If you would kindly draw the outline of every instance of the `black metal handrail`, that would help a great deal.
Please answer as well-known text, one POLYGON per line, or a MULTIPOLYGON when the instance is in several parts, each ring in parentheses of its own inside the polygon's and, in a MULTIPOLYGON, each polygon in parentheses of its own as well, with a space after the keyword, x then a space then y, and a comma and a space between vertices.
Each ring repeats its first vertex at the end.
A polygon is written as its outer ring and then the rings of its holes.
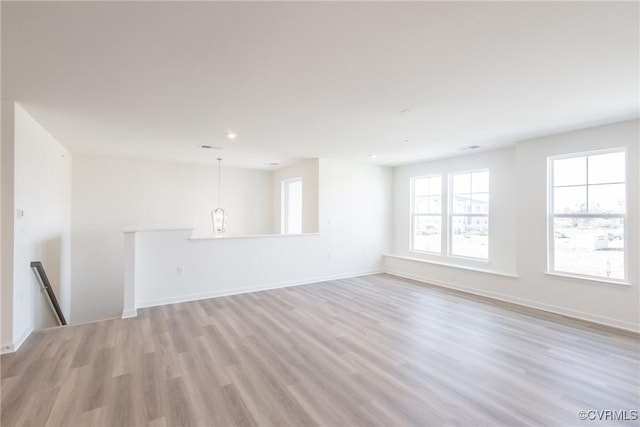
POLYGON ((67 325, 67 323, 63 313, 62 312, 52 287, 47 276, 43 266, 42 262, 38 261, 34 261, 30 264, 32 269, 35 269, 41 283, 48 296, 50 302, 57 316, 60 325, 67 325))

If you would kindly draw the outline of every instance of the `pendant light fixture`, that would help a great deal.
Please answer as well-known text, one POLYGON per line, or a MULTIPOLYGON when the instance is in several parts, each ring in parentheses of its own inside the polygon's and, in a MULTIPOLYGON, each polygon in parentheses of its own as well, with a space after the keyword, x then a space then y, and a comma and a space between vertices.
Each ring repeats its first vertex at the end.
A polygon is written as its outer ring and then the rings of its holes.
POLYGON ((223 234, 226 229, 226 213, 221 207, 221 163, 222 159, 217 157, 218 163, 218 207, 214 210, 211 213, 214 234, 223 234))

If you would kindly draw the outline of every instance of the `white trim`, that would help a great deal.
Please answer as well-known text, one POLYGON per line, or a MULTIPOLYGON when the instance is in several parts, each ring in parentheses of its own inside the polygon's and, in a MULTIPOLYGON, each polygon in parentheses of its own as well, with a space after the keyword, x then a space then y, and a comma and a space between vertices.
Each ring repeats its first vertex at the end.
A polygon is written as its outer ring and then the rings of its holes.
POLYGON ((157 228, 151 228, 147 229, 134 227, 126 227, 123 229, 123 233, 127 233, 148 232, 173 231, 190 231, 194 230, 194 227, 179 227, 157 228))
POLYGON ((251 235, 244 235, 232 236, 226 235, 208 235, 192 236, 188 239, 194 241, 203 240, 217 240, 240 239, 269 238, 277 238, 286 237, 284 238, 296 237, 319 236, 319 233, 302 233, 300 234, 273 234, 251 235))
POLYGON ((21 334, 17 340, 14 340, 14 351, 17 351, 24 343, 28 338, 30 335, 34 330, 33 328, 28 328, 21 334))
POLYGON ((427 284, 459 291, 521 306, 564 316, 593 323, 599 324, 620 329, 638 334, 640 331, 640 326, 630 322, 622 321, 603 316, 595 315, 588 313, 547 304, 497 293, 470 288, 447 282, 407 274, 391 269, 386 269, 385 272, 392 275, 416 281, 427 284))
MULTIPOLYGON (((602 149, 597 149, 578 152, 572 152, 556 155, 548 156, 558 160, 569 159, 577 157, 594 156, 599 155, 619 152, 624 151, 626 154, 627 148, 626 146, 621 146, 617 147, 614 147, 602 149)), ((615 122, 618 123, 623 123, 621 122, 615 122)))
POLYGON ((283 235, 300 234, 302 233, 289 233, 289 216, 291 185, 296 183, 300 183, 300 228, 302 228, 302 205, 303 177, 294 177, 296 178, 286 179, 281 181, 281 226, 280 230, 283 235))
POLYGON ((601 284, 604 283, 618 285, 627 286, 631 286, 631 283, 627 281, 621 280, 608 279, 603 277, 595 276, 590 276, 566 273, 556 272, 552 272, 548 271, 544 274, 562 278, 566 278, 573 279, 579 281, 584 281, 593 282, 597 284, 601 284))
POLYGON ((79 326, 100 322, 121 319, 121 317, 117 316, 112 316, 114 317, 110 317, 92 320, 76 323, 71 323, 67 325, 61 325, 43 328, 38 330, 40 330, 40 331, 44 330, 48 330, 64 328, 69 327, 79 326))
POLYGON ((490 261, 490 241, 491 187, 491 175, 490 168, 481 168, 479 169, 458 171, 456 172, 449 172, 447 178, 448 189, 447 194, 447 240, 446 255, 449 257, 460 257, 475 260, 490 261), (487 203, 489 211, 485 214, 477 214, 478 217, 487 217, 487 257, 475 257, 467 255, 454 253, 453 236, 453 217, 473 217, 472 212, 468 213, 453 213, 454 208, 453 204, 455 195, 453 182, 455 175, 469 175, 470 184, 469 195, 471 202, 473 194, 486 194, 484 193, 473 193, 473 174, 487 172, 489 178, 487 194, 488 198, 487 203))
POLYGON ((628 229, 628 205, 629 195, 628 176, 628 156, 626 147, 619 147, 600 150, 595 150, 577 153, 569 153, 547 157, 547 270, 547 274, 607 283, 628 284, 629 274, 629 251, 627 245, 629 236, 628 229), (591 219, 595 218, 614 219, 621 219, 623 224, 625 245, 623 249, 624 279, 613 280, 606 277, 586 275, 556 269, 555 248, 555 218, 580 218, 591 219), (625 163, 625 180, 621 182, 612 182, 589 184, 589 158, 596 155, 623 153, 625 163), (614 185, 619 184, 624 185, 625 195, 625 213, 589 213, 589 188, 598 185, 614 185), (587 213, 565 214, 555 214, 555 188, 584 187, 585 191, 587 213), (585 184, 555 186, 555 167, 554 162, 558 160, 585 158, 585 184))
MULTIPOLYGON (((410 257, 391 254, 383 254, 383 257, 386 257, 404 260, 429 264, 454 268, 489 274, 506 277, 513 278, 518 278, 520 277, 516 274, 487 269, 468 266, 461 265, 430 260, 410 257)), ((473 258, 464 258, 478 262, 488 262, 483 260, 478 261, 477 259, 473 258)))
POLYGON ((409 250, 422 252, 439 255, 443 255, 443 228, 445 225, 445 198, 443 195, 444 180, 442 178, 442 173, 435 173, 427 175, 417 176, 410 177, 410 195, 409 218, 409 250), (415 249, 415 219, 417 216, 438 217, 440 218, 440 251, 431 251, 415 249), (427 201, 432 195, 430 191, 430 185, 429 180, 438 178, 441 182, 441 183, 438 195, 433 195, 433 196, 440 196, 440 213, 421 213, 419 214, 415 212, 415 201, 416 197, 415 192, 415 180, 427 180, 427 201))
POLYGON ((356 272, 351 273, 317 277, 311 279, 300 281, 291 281, 251 286, 237 289, 221 290, 196 294, 150 300, 137 302, 136 308, 143 308, 170 304, 194 301, 205 299, 234 295, 291 287, 334 280, 378 274, 383 273, 383 270, 374 270, 370 271, 356 272))
POLYGON ((125 319, 130 318, 137 317, 137 309, 134 309, 130 310, 123 310, 122 314, 121 319, 125 319))
POLYGON ((12 353, 18 350, 24 343, 30 335, 34 330, 28 328, 20 335, 19 339, 10 344, 3 344, 0 350, 0 354, 12 353))

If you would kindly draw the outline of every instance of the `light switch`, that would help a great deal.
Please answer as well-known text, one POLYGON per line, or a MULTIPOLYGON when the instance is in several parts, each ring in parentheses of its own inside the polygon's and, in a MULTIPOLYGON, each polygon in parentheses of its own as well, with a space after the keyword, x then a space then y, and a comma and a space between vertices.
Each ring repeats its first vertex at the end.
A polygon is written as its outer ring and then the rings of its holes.
POLYGON ((24 215, 24 211, 21 209, 16 209, 16 218, 22 218, 24 215))

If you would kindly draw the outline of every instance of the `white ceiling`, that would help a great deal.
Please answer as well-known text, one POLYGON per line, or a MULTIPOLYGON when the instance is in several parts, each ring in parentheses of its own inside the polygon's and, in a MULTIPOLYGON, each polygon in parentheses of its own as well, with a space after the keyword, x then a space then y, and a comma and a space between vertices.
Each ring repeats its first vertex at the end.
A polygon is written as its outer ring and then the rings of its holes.
POLYGON ((536 136, 639 117, 639 3, 583 2, 331 2, 327 3, 213 2, 2 2, 2 98, 18 101, 71 152, 210 163, 222 156, 228 165, 263 168, 270 162, 287 163, 299 158, 332 157, 394 166, 458 153, 461 147, 472 145, 493 148, 536 136), (220 152, 201 150, 202 144, 224 147, 220 152), (240 135, 234 142, 224 136, 231 129, 240 135))

